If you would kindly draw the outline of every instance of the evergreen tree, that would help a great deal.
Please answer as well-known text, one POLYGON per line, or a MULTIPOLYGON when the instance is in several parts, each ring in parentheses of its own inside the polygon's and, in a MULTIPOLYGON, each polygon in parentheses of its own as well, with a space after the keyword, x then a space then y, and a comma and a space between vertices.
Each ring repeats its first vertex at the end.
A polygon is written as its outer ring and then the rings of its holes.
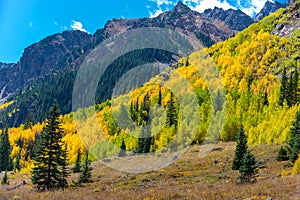
POLYGON ((280 161, 284 161, 289 160, 288 152, 287 152, 286 148, 281 147, 276 158, 276 160, 280 162, 280 161))
POLYGON ((295 106, 298 103, 299 99, 299 88, 298 90, 299 86, 298 88, 299 80, 299 73, 296 65, 295 64, 294 71, 294 76, 292 81, 293 83, 292 82, 293 88, 293 102, 295 106))
POLYGON ((29 129, 31 129, 34 123, 34 121, 32 115, 29 113, 26 118, 25 121, 24 126, 24 130, 29 129))
POLYGON ((5 173, 2 179, 1 183, 2 185, 7 184, 8 184, 8 178, 7 171, 5 171, 5 173))
POLYGON ((73 168, 72 169, 73 173, 79 173, 81 170, 81 152, 80 147, 77 151, 77 154, 75 164, 73 168))
POLYGON ((148 93, 144 96, 144 97, 139 113, 139 125, 142 126, 148 126, 146 125, 150 124, 150 118, 149 114, 150 110, 150 97, 148 93))
POLYGON ((63 130, 61 129, 61 125, 59 119, 59 113, 57 104, 56 102, 50 112, 50 116, 47 122, 35 147, 34 166, 32 170, 32 182, 35 187, 40 190, 51 190, 57 188, 66 186, 66 175, 61 168, 67 165, 66 160, 66 149, 63 148, 64 143, 62 141, 63 130))
POLYGON ((255 158, 248 149, 247 151, 244 155, 242 160, 241 165, 239 169, 240 174, 239 178, 241 183, 246 183, 255 182, 256 180, 255 176, 258 172, 258 167, 257 162, 255 158))
POLYGON ((118 155, 119 157, 123 157, 126 156, 126 145, 123 137, 122 142, 120 148, 119 154, 118 155))
POLYGON ((61 181, 59 183, 59 187, 63 189, 67 187, 68 185, 67 179, 69 175, 69 169, 67 167, 68 162, 67 153, 67 144, 65 144, 65 146, 62 152, 61 159, 62 157, 62 162, 60 163, 61 171, 61 181))
POLYGON ((92 172, 91 162, 88 157, 88 152, 87 150, 85 157, 84 162, 82 166, 82 167, 78 181, 80 183, 86 183, 90 181, 91 177, 91 170, 92 172))
POLYGON ((286 101, 287 93, 286 95, 287 91, 287 81, 286 68, 284 68, 283 71, 281 79, 280 93, 279 100, 278 104, 281 106, 283 106, 283 103, 285 99, 286 101))
POLYGON ((136 152, 139 153, 149 153, 153 140, 152 134, 151 133, 150 126, 149 126, 151 122, 150 119, 150 113, 149 115, 150 109, 150 97, 148 93, 144 96, 144 99, 141 105, 140 111, 139 122, 139 126, 142 126, 143 128, 140 133, 138 139, 138 144, 136 152))
POLYGON ((20 154, 21 153, 17 154, 14 167, 14 171, 17 172, 18 170, 18 173, 21 169, 20 160, 20 154))
POLYGON ((168 127, 170 127, 174 125, 175 129, 177 129, 178 121, 178 114, 176 106, 175 98, 173 93, 171 92, 170 98, 167 104, 166 110, 167 114, 166 125, 168 127))
POLYGON ((298 155, 300 151, 300 113, 298 110, 296 114, 296 119, 293 121, 292 126, 290 130, 290 139, 289 139, 287 148, 289 153, 289 159, 292 164, 294 164, 294 163, 298 157, 298 155))
POLYGON ((237 143, 234 158, 232 165, 232 169, 235 170, 239 170, 239 169, 242 165, 242 161, 244 156, 247 152, 248 148, 247 141, 247 137, 244 130, 243 125, 241 125, 239 131, 237 135, 237 143))
POLYGON ((161 107, 162 103, 162 96, 161 85, 159 88, 158 101, 158 105, 160 105, 161 107))
POLYGON ((13 167, 12 160, 10 156, 11 152, 11 146, 9 141, 9 137, 7 129, 3 130, 1 135, 0 136, 0 172, 3 171, 9 171, 13 170, 13 167))

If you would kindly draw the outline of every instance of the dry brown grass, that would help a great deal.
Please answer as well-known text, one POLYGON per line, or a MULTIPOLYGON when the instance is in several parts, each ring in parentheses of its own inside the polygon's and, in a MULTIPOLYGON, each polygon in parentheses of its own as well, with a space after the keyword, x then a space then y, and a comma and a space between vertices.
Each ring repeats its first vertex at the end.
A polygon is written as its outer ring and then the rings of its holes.
MULTIPOLYGON (((203 158, 199 158, 198 153, 200 146, 194 146, 176 162, 166 168, 154 172, 139 174, 128 174, 111 169, 99 162, 93 163, 93 179, 95 182, 75 187, 71 187, 62 192, 62 190, 50 192, 35 192, 32 188, 30 181, 30 175, 18 174, 10 175, 10 186, 19 183, 22 179, 26 180, 29 184, 12 191, 6 191, 4 187, 0 187, 0 199, 42 199, 55 200, 84 199, 88 200, 101 199, 145 199, 149 200, 156 199, 258 199, 266 199, 270 197, 273 199, 296 199, 300 197, 300 176, 291 176, 291 169, 284 169, 284 163, 279 163, 275 161, 276 154, 280 146, 276 145, 271 146, 263 145, 256 147, 252 147, 254 153, 258 161, 262 161, 266 167, 260 170, 257 183, 254 184, 242 185, 237 184, 237 179, 238 173, 231 170, 231 163, 233 158, 235 143, 218 143, 215 147, 216 151, 213 151, 203 158)), ((72 175, 69 180, 76 180, 77 175, 72 175)))

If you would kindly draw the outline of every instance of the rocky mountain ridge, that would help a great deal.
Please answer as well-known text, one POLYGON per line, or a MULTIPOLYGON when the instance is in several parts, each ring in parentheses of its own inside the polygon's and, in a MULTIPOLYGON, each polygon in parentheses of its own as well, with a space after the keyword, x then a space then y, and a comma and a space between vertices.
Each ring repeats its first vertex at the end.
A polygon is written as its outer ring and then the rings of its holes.
POLYGON ((211 10, 205 14, 201 14, 192 10, 180 1, 173 9, 161 14, 155 18, 123 19, 114 19, 107 22, 102 30, 100 29, 93 35, 78 31, 67 31, 52 35, 26 48, 19 62, 15 64, 10 64, 10 68, 4 67, 0 67, 0 88, 4 90, 3 97, 7 96, 16 92, 17 89, 26 87, 30 83, 38 78, 64 70, 69 69, 76 69, 81 62, 90 50, 107 38, 123 32, 130 29, 145 27, 157 27, 175 29, 184 32, 188 31, 196 35, 197 38, 203 42, 205 46, 209 46, 216 42, 222 41, 234 35, 239 31, 249 26, 252 22, 250 17, 240 11, 231 10, 229 11, 222 11, 218 9, 211 10), (223 17, 218 19, 214 13, 221 12, 223 17), (245 23, 241 20, 236 20, 241 17, 246 19, 245 23))
POLYGON ((283 4, 279 2, 275 1, 276 2, 267 1, 264 6, 263 8, 257 15, 254 19, 254 21, 258 21, 269 15, 274 12, 281 8, 285 8, 289 5, 287 3, 283 4))

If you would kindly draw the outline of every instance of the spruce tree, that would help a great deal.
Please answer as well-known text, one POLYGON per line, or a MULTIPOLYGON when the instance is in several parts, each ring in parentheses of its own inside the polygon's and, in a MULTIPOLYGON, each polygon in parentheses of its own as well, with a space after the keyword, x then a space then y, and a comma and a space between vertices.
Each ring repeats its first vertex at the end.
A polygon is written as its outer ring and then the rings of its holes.
POLYGON ((79 173, 81 170, 81 152, 80 148, 78 148, 77 153, 75 164, 73 168, 72 169, 73 173, 79 173))
POLYGON ((149 126, 151 122, 150 117, 150 113, 149 115, 150 109, 150 97, 148 93, 144 96, 144 99, 141 105, 141 107, 139 113, 139 123, 138 125, 143 127, 143 128, 139 134, 138 141, 138 145, 136 151, 138 153, 149 153, 152 144, 153 138, 151 133, 150 126, 149 126))
POLYGON ((175 130, 177 128, 178 122, 178 114, 176 106, 175 98, 173 93, 171 92, 169 101, 168 101, 166 109, 167 117, 166 122, 166 126, 169 127, 174 126, 175 130))
POLYGON ((59 183, 59 187, 63 189, 67 187, 68 185, 67 179, 69 175, 69 170, 67 166, 68 162, 67 153, 67 144, 65 144, 65 146, 62 152, 62 162, 60 163, 61 173, 61 181, 59 183))
POLYGON ((5 173, 2 179, 1 184, 3 185, 8 184, 8 178, 7 171, 5 171, 5 173))
POLYGON ((298 73, 297 65, 295 65, 294 70, 294 76, 292 81, 293 83, 293 102, 295 106, 298 103, 299 99, 299 86, 298 88, 299 80, 299 71, 298 73))
POLYGON ((288 144, 287 148, 289 152, 289 159, 292 164, 297 160, 299 152, 300 152, 300 113, 298 110, 296 114, 296 119, 293 121, 292 126, 290 130, 290 139, 288 140, 288 144))
POLYGON ((21 170, 20 159, 20 152, 16 157, 15 161, 14 170, 15 172, 19 171, 18 172, 21 170))
POLYGON ((255 158, 251 153, 249 150, 247 150, 243 157, 241 164, 241 165, 239 168, 240 175, 239 178, 241 183, 252 183, 256 181, 255 175, 258 173, 258 167, 257 162, 255 158))
POLYGON ((123 157, 126 156, 126 145, 123 137, 122 142, 120 148, 119 154, 118 155, 119 157, 123 157))
POLYGON ((247 137, 244 130, 243 125, 241 125, 239 131, 237 135, 237 143, 234 158, 232 165, 232 169, 235 170, 239 170, 240 166, 242 166, 242 162, 243 158, 246 153, 248 149, 247 141, 247 137))
POLYGON ((161 85, 159 88, 158 101, 158 103, 157 104, 161 106, 162 104, 162 96, 161 85))
POLYGON ((59 113, 57 104, 56 102, 50 112, 50 116, 41 134, 38 142, 35 148, 35 155, 33 159, 34 163, 34 167, 32 169, 32 177, 31 179, 34 186, 39 190, 50 190, 62 187, 64 187, 66 183, 66 178, 64 173, 61 168, 66 165, 66 149, 63 148, 64 143, 62 141, 63 130, 61 128, 59 117, 59 113))
POLYGON ((11 146, 9 141, 9 137, 7 129, 3 130, 1 135, 0 136, 0 172, 3 171, 9 171, 13 170, 13 167, 12 160, 10 156, 11 152, 11 146))
POLYGON ((276 160, 280 162, 281 161, 285 161, 289 160, 288 152, 287 152, 286 148, 281 147, 276 158, 276 160))
POLYGON ((283 71, 281 79, 280 92, 279 100, 278 104, 281 106, 283 106, 283 103, 285 99, 286 101, 287 93, 286 95, 287 91, 287 81, 286 68, 284 68, 283 71))
POLYGON ((84 162, 82 166, 82 167, 78 181, 80 183, 85 183, 90 182, 91 176, 92 167, 91 166, 91 162, 88 157, 88 152, 87 150, 85 157, 84 162))
POLYGON ((34 121, 32 115, 29 113, 26 117, 24 124, 24 125, 23 129, 26 130, 27 129, 31 129, 34 123, 34 121))

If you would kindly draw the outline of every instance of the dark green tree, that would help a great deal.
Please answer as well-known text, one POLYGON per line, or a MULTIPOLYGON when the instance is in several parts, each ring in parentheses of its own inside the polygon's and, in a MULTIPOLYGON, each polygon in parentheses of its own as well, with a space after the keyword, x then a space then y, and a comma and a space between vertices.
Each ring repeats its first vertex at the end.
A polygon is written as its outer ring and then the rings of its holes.
POLYGON ((278 104, 281 106, 283 106, 284 100, 286 100, 287 94, 286 95, 287 91, 287 79, 286 68, 284 68, 283 71, 281 79, 280 92, 279 100, 278 104))
POLYGON ((122 142, 120 148, 119 154, 118 155, 119 157, 123 157, 126 156, 126 145, 123 137, 122 142))
POLYGON ((5 171, 5 173, 2 179, 1 184, 3 185, 8 184, 8 178, 7 171, 5 171))
POLYGON ((63 149, 64 143, 62 140, 63 131, 61 127, 61 123, 59 119, 59 112, 58 107, 56 102, 53 107, 50 111, 50 115, 38 141, 35 148, 34 165, 32 169, 32 175, 31 179, 34 186, 39 190, 52 190, 58 188, 64 187, 66 184, 66 178, 62 168, 67 165, 66 158, 66 150, 64 147, 63 149))
POLYGON ((240 183, 252 183, 256 182, 256 177, 255 177, 258 172, 258 167, 257 162, 255 158, 249 150, 247 150, 243 157, 240 168, 239 169, 240 174, 239 179, 240 179, 240 183))
POLYGON ((298 88, 299 82, 299 73, 297 67, 297 65, 295 65, 294 70, 294 76, 292 80, 293 90, 293 103, 294 105, 298 104, 299 100, 299 86, 298 88))
POLYGON ((142 102, 139 114, 139 126, 142 126, 143 128, 140 133, 139 136, 138 141, 138 145, 136 151, 138 153, 149 153, 153 142, 153 138, 151 133, 150 126, 151 122, 150 117, 149 111, 150 113, 150 97, 148 93, 144 96, 143 102, 142 102))
POLYGON ((24 130, 29 129, 31 129, 34 123, 34 120, 31 114, 29 113, 26 117, 24 124, 24 130))
POLYGON ((75 164, 73 168, 72 169, 73 173, 77 173, 81 172, 81 152, 80 147, 77 151, 77 154, 75 164))
POLYGON ((157 104, 161 106, 162 104, 162 96, 161 85, 159 88, 158 101, 158 103, 157 104))
POLYGON ((65 144, 65 146, 62 152, 61 158, 62 158, 60 165, 61 175, 61 181, 59 183, 59 187, 63 189, 67 187, 68 186, 68 182, 67 179, 70 173, 68 167, 67 168, 68 163, 67 150, 67 144, 65 144))
POLYGON ((242 161, 244 156, 246 153, 248 149, 247 141, 247 137, 244 130, 243 125, 241 125, 237 135, 237 143, 234 158, 232 165, 232 169, 235 170, 239 170, 239 169, 242 165, 242 161))
POLYGON ((178 114, 175 98, 173 93, 171 92, 169 101, 168 102, 166 108, 167 117, 166 122, 166 126, 169 127, 174 126, 176 130, 177 129, 178 121, 178 114))
POLYGON ((297 111, 295 120, 293 121, 292 126, 290 130, 290 138, 288 141, 287 147, 289 154, 289 159, 292 164, 297 160, 299 152, 300 152, 300 112, 298 111, 297 111))
POLYGON ((21 169, 20 160, 20 153, 18 154, 17 155, 15 159, 14 171, 17 172, 18 170, 18 173, 21 169))
POLYGON ((89 154, 87 150, 85 157, 82 167, 78 181, 80 183, 85 183, 90 182, 92 169, 91 165, 91 161, 89 160, 88 155, 89 154))
POLYGON ((289 160, 289 158, 288 153, 286 148, 282 147, 281 147, 276 158, 276 160, 280 162, 281 161, 285 161, 289 160))
POLYGON ((13 166, 11 156, 10 158, 11 150, 11 146, 9 140, 8 130, 6 129, 4 130, 3 130, 1 135, 0 136, 0 172, 3 171, 9 171, 13 170, 13 166))

